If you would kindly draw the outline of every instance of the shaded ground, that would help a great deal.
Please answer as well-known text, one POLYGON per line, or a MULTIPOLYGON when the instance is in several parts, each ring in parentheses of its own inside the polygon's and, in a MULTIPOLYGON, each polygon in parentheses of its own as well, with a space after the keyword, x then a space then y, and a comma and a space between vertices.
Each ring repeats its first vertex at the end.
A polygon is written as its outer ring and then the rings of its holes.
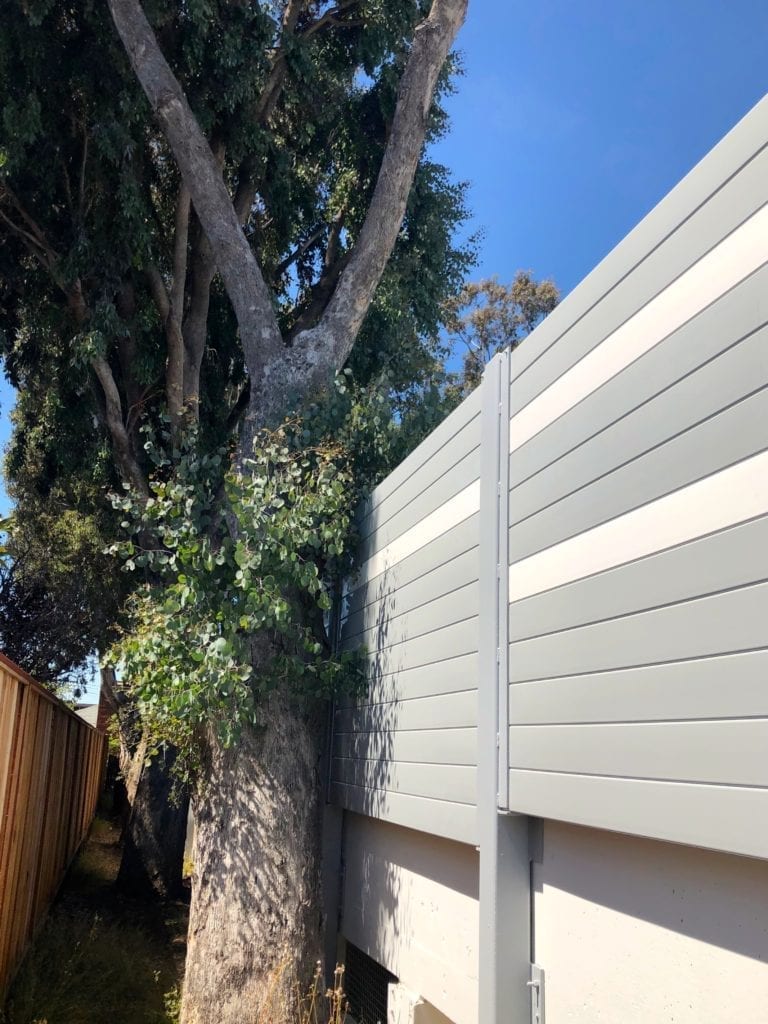
POLYGON ((135 901, 117 893, 114 887, 120 860, 119 828, 111 822, 97 818, 87 841, 69 873, 51 913, 20 970, 10 993, 2 1024, 173 1024, 178 1018, 178 988, 183 969, 188 909, 183 903, 151 904, 135 901))

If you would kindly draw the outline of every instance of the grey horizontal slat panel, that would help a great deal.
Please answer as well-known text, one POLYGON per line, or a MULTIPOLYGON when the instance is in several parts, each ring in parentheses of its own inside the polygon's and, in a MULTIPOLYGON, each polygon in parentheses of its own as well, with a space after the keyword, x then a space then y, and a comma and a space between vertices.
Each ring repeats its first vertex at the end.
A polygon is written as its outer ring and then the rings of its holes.
POLYGON ((360 558, 363 562, 405 533, 462 491, 479 478, 479 448, 475 448, 448 472, 428 487, 406 507, 397 513, 363 541, 360 547, 360 558))
MULTIPOLYGON (((759 383, 768 381, 768 328, 756 329, 759 323, 768 320, 768 268, 760 278, 761 322, 754 304, 738 303, 735 308, 724 300, 711 309, 716 313, 724 303, 731 311, 717 332, 722 348, 741 336, 743 340, 620 419, 540 472, 522 482, 511 491, 510 508, 513 523, 524 519, 628 461, 639 456, 698 422, 710 417, 753 391, 759 383)), ((699 350, 699 341, 716 333, 710 317, 702 315, 681 332, 658 345, 660 358, 669 357, 681 348, 699 350)), ((533 443, 523 447, 538 450, 548 460, 552 457, 544 431, 533 443)), ((596 405, 590 396, 579 408, 584 419, 596 405)), ((635 404, 637 396, 624 386, 623 393, 628 410, 635 404)), ((624 374, 615 379, 621 385, 624 374)), ((647 387, 649 380, 645 376, 642 383, 647 387)), ((667 385, 675 379, 669 376, 667 385)))
POLYGON ((440 449, 399 487, 365 516, 358 518, 360 536, 364 541, 372 532, 379 529, 395 515, 419 497, 422 492, 446 474, 452 472, 455 466, 480 446, 480 417, 478 413, 467 423, 440 449))
POLYGON ((513 366, 513 410, 521 409, 623 323, 638 311, 761 207, 766 200, 764 183, 768 174, 768 150, 764 150, 659 246, 647 254, 631 273, 614 288, 561 338, 561 344, 553 346, 521 376, 513 366))
POLYGON ((345 625, 344 638, 346 644, 366 644, 369 650, 377 650, 408 641, 479 613, 479 587, 476 581, 457 590, 450 592, 412 610, 398 615, 389 613, 386 603, 378 606, 378 617, 367 629, 354 633, 345 625))
POLYGON ((768 579, 768 515, 681 545, 513 603, 509 607, 509 638, 511 642, 600 621, 768 579))
MULTIPOLYGON (((476 652, 470 654, 383 676, 372 680, 364 699, 369 702, 385 702, 451 693, 477 687, 478 679, 478 656, 476 652)), ((353 697, 345 697, 338 702, 339 707, 355 706, 356 702, 353 697)))
POLYGON ((482 398, 482 385, 472 393, 395 468, 382 482, 377 485, 366 500, 362 503, 358 513, 360 521, 364 520, 375 508, 390 496, 414 474, 418 472, 431 458, 451 441, 467 423, 479 414, 482 398))
POLYGON ((510 563, 534 553, 698 480, 764 449, 768 444, 768 386, 759 392, 616 470, 511 528, 509 534, 510 563))
POLYGON ((377 761, 396 761, 431 764, 476 765, 477 733, 475 728, 456 728, 454 729, 416 730, 387 733, 336 733, 334 737, 333 756, 338 757, 377 761))
POLYGON ((768 133, 768 98, 765 98, 737 124, 641 222, 627 235, 547 318, 521 347, 513 352, 512 377, 521 377, 577 321, 582 317, 659 245, 764 147, 768 133))
POLYGON ((479 515, 477 512, 383 572, 371 578, 365 578, 361 571, 352 582, 353 590, 346 596, 347 616, 374 602, 387 599, 396 592, 399 600, 411 600, 405 593, 409 585, 430 574, 429 584, 438 588, 434 593, 441 593, 453 588, 450 582, 457 578, 470 583, 472 578, 465 578, 460 575, 465 569, 464 565, 457 567, 451 564, 454 560, 472 550, 475 566, 478 561, 477 549, 479 540, 479 515))
POLYGON ((446 660, 477 651, 478 647, 478 621, 476 617, 404 643, 378 651, 370 652, 368 656, 368 673, 374 679, 393 672, 401 672, 416 667, 446 660))
POLYGON ((745 786, 768 787, 768 718, 743 720, 524 726, 512 725, 509 731, 510 767, 519 769, 745 786))
POLYGON ((377 762, 333 758, 332 767, 332 782, 368 789, 384 790, 388 793, 398 793, 474 805, 477 797, 476 768, 466 766, 395 763, 383 765, 377 762))
MULTIPOLYGON (((350 637, 378 622, 382 616, 394 617, 427 605, 442 596, 476 583, 479 573, 478 547, 473 547, 400 587, 393 586, 389 573, 381 575, 381 598, 362 606, 362 597, 358 601, 358 609, 349 612, 343 624, 342 635, 350 637)), ((393 567, 393 572, 406 561, 393 567)))
POLYGON ((531 443, 515 449, 509 456, 509 478, 514 486, 555 461, 651 398, 668 388, 721 352, 733 340, 741 338, 768 320, 768 267, 763 267, 726 294, 717 302, 604 384, 584 401, 580 402, 542 430, 531 443))
POLYGON ((762 789, 622 779, 512 770, 509 774, 510 809, 516 812, 669 841, 755 857, 768 858, 768 790, 762 789))
POLYGON ((654 610, 510 644, 510 681, 515 682, 566 675, 579 675, 592 672, 762 648, 768 640, 768 582, 654 610))
POLYGON ((338 783, 331 783, 330 796, 332 802, 349 810, 438 836, 473 845, 477 843, 476 810, 474 806, 447 801, 442 801, 395 793, 379 793, 338 783))
POLYGON ((373 704, 364 703, 354 706, 336 709, 334 729, 339 732, 370 732, 382 729, 386 731, 464 727, 474 727, 477 723, 477 690, 473 689, 399 701, 373 704))
POLYGON ((756 651, 593 674, 512 684, 509 688, 509 721, 513 724, 527 724, 597 722, 627 722, 648 720, 732 718, 762 716, 768 711, 768 650, 756 651))

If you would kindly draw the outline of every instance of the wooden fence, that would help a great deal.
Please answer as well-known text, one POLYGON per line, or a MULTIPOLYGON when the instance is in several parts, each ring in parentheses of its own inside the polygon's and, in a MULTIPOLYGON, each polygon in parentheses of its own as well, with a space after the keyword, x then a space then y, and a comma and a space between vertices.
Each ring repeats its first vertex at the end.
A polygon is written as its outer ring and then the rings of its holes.
POLYGON ((92 821, 99 793, 104 756, 105 735, 89 725, 4 656, 0 655, 0 997, 6 988, 92 821))

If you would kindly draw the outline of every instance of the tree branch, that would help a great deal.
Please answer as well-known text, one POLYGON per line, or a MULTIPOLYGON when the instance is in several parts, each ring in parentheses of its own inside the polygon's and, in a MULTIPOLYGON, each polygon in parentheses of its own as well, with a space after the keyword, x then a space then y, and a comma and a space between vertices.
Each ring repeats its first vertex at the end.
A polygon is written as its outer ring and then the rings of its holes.
POLYGON ((175 217, 173 272, 171 292, 171 306, 174 314, 180 322, 182 318, 187 268, 187 257, 190 211, 190 194, 188 188, 182 182, 177 202, 175 217))
POLYGON ((85 209, 86 170, 88 154, 88 134, 87 127, 84 122, 83 127, 83 150, 79 180, 79 198, 78 213, 81 219, 84 217, 85 209))
POLYGON ((330 25, 341 27, 356 27, 364 23, 361 18, 350 21, 340 19, 340 15, 351 9, 359 6, 361 0, 342 0, 335 7, 327 11, 300 33, 300 38, 305 39, 311 38, 318 31, 330 25))
POLYGON ((134 69, 174 153, 235 312, 251 384, 246 434, 283 416, 291 400, 325 387, 333 373, 341 368, 349 355, 397 238, 425 138, 430 108, 439 73, 465 16, 468 0, 433 0, 429 15, 417 26, 399 88, 395 114, 370 207, 347 264, 319 323, 297 335, 290 351, 283 345, 269 293, 212 153, 178 83, 163 56, 139 0, 108 0, 113 19, 134 69))
POLYGON ((149 494, 146 482, 133 454, 128 434, 123 421, 121 399, 112 372, 105 358, 97 355, 91 361, 92 367, 101 385, 105 400, 105 414, 108 429, 112 438, 116 457, 121 475, 125 481, 130 483, 138 493, 145 497, 149 494))
POLYGON ((316 242, 320 239, 325 230, 325 225, 321 224, 302 242, 298 245, 296 249, 280 262, 275 269, 273 276, 274 281, 277 282, 289 267, 304 255, 305 252, 316 242))
MULTIPOLYGON (((196 421, 199 417, 199 395, 201 367, 207 336, 207 324, 212 283, 216 270, 212 248, 197 218, 192 236, 188 286, 188 306, 182 325, 182 333, 184 349, 183 398, 185 413, 196 421)), ((212 143, 213 154, 219 168, 224 169, 225 147, 220 140, 212 143)))
MULTIPOLYGON (((432 98, 440 71, 466 14, 467 0, 433 0, 429 15, 416 29, 405 70, 401 79, 393 122, 373 196, 363 226, 350 254, 348 263, 318 324, 296 335, 291 353, 292 377, 304 367, 305 389, 309 391, 320 384, 321 378, 341 369, 349 355, 400 231, 413 179, 424 142, 432 98)), ((252 388, 252 404, 262 399, 258 388, 252 388)))
POLYGON ((182 323, 187 270, 187 259, 190 205, 190 191, 183 182, 180 188, 176 207, 173 264, 169 312, 166 322, 167 356, 166 367, 166 397, 170 419, 172 440, 176 441, 183 422, 184 412, 184 343, 182 333, 182 323))
POLYGON ((166 287, 159 269, 154 265, 149 265, 145 271, 145 275, 152 297, 161 319, 164 325, 170 311, 170 301, 166 287))
MULTIPOLYGON (((258 125, 265 125, 271 117, 283 87, 287 69, 285 58, 287 37, 293 34, 299 17, 306 5, 306 0, 288 0, 283 15, 279 44, 275 50, 265 85, 256 104, 253 114, 253 120, 258 125)), ((234 206, 238 219, 243 226, 247 223, 255 198, 257 185, 256 180, 257 161, 250 155, 241 163, 238 174, 238 185, 235 193, 234 206)))
POLYGON ((180 86, 159 48, 155 35, 138 0, 108 0, 110 11, 137 77, 170 144, 185 183, 189 189, 196 213, 208 238, 218 268, 235 311, 246 362, 251 375, 260 376, 265 363, 279 361, 283 346, 270 294, 249 244, 243 232, 218 165, 180 86))

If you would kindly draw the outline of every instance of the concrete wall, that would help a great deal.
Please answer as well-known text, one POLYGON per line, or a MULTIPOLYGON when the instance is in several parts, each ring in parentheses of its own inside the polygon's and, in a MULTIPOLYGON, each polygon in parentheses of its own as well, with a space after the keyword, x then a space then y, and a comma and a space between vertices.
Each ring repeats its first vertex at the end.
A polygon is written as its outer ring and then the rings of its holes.
POLYGON ((478 920, 478 856, 473 847, 350 813, 345 816, 343 897, 341 934, 396 975, 401 985, 421 997, 456 1024, 474 1024, 477 1020, 478 920))
POLYGON ((545 971, 545 1024, 737 1024, 765 1024, 768 1020, 768 862, 548 821, 544 824, 543 863, 534 864, 534 958, 545 971))

